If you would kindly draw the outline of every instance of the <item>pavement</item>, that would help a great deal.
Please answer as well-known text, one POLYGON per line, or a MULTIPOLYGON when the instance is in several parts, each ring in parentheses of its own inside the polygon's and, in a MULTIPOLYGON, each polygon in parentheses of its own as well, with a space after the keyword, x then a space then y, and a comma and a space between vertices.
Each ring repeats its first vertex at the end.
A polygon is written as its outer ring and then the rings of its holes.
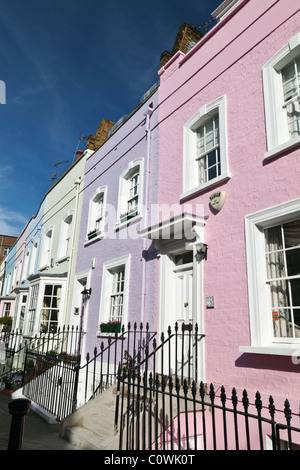
MULTIPOLYGON (((59 423, 49 423, 46 421, 31 408, 29 412, 24 419, 24 426, 22 450, 79 450, 79 449, 71 445, 65 440, 59 436, 59 423)), ((12 417, 9 411, 8 405, 11 398, 6 395, 3 391, 0 391, 0 450, 7 450, 8 446, 12 417)))

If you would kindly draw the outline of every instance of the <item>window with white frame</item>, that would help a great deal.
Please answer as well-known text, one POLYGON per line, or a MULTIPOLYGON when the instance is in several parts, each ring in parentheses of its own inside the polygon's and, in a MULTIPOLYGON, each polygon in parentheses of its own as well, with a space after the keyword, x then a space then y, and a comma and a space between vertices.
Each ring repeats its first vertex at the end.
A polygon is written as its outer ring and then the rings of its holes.
POLYGON ((10 315, 11 305, 10 303, 5 303, 4 306, 4 317, 8 316, 10 315))
POLYGON ((34 273, 36 264, 38 247, 38 241, 34 241, 33 245, 32 246, 30 260, 29 271, 29 275, 34 273))
POLYGON ((25 281, 27 277, 29 264, 30 255, 30 251, 28 249, 25 254, 23 267, 22 276, 22 281, 25 281))
POLYGON ((27 301, 27 295, 21 294, 20 301, 19 321, 18 328, 22 331, 23 331, 25 318, 26 309, 27 301))
POLYGON ((10 248, 8 247, 3 247, 3 256, 7 256, 7 255, 9 252, 10 248))
POLYGON ((110 298, 110 322, 121 322, 123 313, 124 294, 125 276, 125 267, 121 267, 115 271, 112 275, 112 290, 110 298))
POLYGON ((61 225, 60 240, 58 250, 58 260, 69 256, 70 254, 71 247, 71 243, 73 228, 73 211, 70 211, 64 218, 61 225))
POLYGON ((274 338, 300 338, 300 219, 265 229, 266 251, 267 277, 266 283, 269 287, 271 303, 271 309, 273 325, 273 332, 274 338))
POLYGON ((53 231, 53 227, 49 227, 45 233, 43 238, 43 242, 41 250, 40 267, 40 269, 44 268, 49 266, 51 261, 51 251, 52 245, 53 231))
POLYGON ((90 239, 103 235, 105 222, 104 220, 105 212, 106 197, 107 187, 99 187, 93 196, 90 201, 88 223, 87 238, 90 239))
POLYGON ((135 217, 142 214, 142 194, 143 172, 143 159, 139 159, 129 163, 128 165, 121 175, 119 181, 119 189, 118 212, 118 224, 126 223, 135 217))
POLYGON ((62 286, 58 285, 46 284, 44 288, 43 300, 41 314, 41 320, 40 331, 43 333, 55 333, 57 330, 59 318, 61 295, 62 286))
POLYGON ((265 109, 267 142, 267 151, 265 155, 266 158, 273 156, 300 143, 300 33, 298 33, 281 49, 267 62, 263 68, 263 78, 265 109))
POLYGON ((249 305, 251 340, 251 348, 273 348, 274 353, 278 350, 287 349, 295 343, 300 343, 300 209, 300 198, 250 215, 245 218, 249 305))
POLYGON ((127 312, 129 277, 130 257, 129 255, 103 264, 103 271, 101 295, 100 310, 100 323, 115 322, 125 323, 127 318, 127 312))
POLYGON ((186 196, 229 178, 229 172, 227 155, 226 134, 226 98, 223 96, 209 104, 202 107, 187 123, 184 128, 183 167, 183 192, 182 197, 186 196))
POLYGON ((36 317, 36 313, 38 298, 39 288, 39 284, 35 284, 31 286, 30 292, 30 296, 28 314, 29 312, 28 320, 28 324, 27 328, 28 330, 28 334, 32 334, 34 331, 35 321, 36 317))

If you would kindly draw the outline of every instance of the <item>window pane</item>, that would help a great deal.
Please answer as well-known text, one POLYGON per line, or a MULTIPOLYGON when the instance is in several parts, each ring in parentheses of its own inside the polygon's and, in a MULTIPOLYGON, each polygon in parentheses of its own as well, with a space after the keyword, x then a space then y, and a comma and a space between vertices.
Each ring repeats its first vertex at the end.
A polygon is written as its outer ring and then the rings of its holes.
POLYGON ((299 307, 300 309, 300 279, 294 279, 290 281, 290 286, 292 298, 292 305, 295 307, 299 307))
POLYGON ((214 121, 212 121, 206 124, 206 149, 207 151, 214 147, 214 121))
POLYGON ((283 225, 285 244, 286 248, 300 246, 300 220, 293 221, 295 222, 285 224, 283 225))
POLYGON ((207 163, 206 165, 207 157, 205 156, 201 158, 200 158, 198 162, 199 172, 199 183, 201 184, 206 182, 207 180, 207 163))
POLYGON ((300 249, 294 249, 286 251, 287 269, 288 273, 287 271, 288 276, 291 276, 300 275, 300 249))
POLYGON ((290 103, 286 106, 289 134, 291 139, 297 137, 300 133, 300 105, 298 101, 295 101, 290 103))
POLYGON ((53 286, 51 285, 47 285, 45 286, 44 295, 52 295, 53 286))
POLYGON ((279 251, 281 252, 274 252, 266 255, 267 271, 267 278, 269 279, 280 278, 285 276, 284 255, 283 251, 279 251))
POLYGON ((198 155, 200 155, 204 153, 205 152, 205 148, 204 131, 204 127, 201 127, 198 133, 198 155))
POLYGON ((300 309, 295 310, 295 308, 293 312, 294 316, 294 337, 299 338, 300 338, 300 309))
POLYGON ((212 152, 207 155, 208 163, 208 168, 209 168, 216 165, 217 157, 216 152, 214 151, 212 152))
POLYGON ((283 90, 284 94, 284 99, 285 103, 287 101, 297 94, 297 90, 295 73, 295 69, 294 62, 292 62, 292 63, 285 67, 282 71, 283 90))
POLYGON ((209 181, 217 177, 217 168, 218 167, 214 166, 210 168, 209 167, 208 174, 208 179, 209 181))
POLYGON ((293 337, 293 332, 291 326, 291 320, 290 309, 278 309, 278 311, 273 311, 273 325, 274 337, 293 337))
POLYGON ((280 225, 275 227, 270 228, 265 231, 266 247, 266 251, 268 252, 276 250, 282 250, 283 246, 282 247, 281 227, 280 225))
POLYGON ((272 304, 272 308, 287 307, 289 306, 288 290, 286 281, 276 281, 271 283, 270 284, 271 294, 272 304))

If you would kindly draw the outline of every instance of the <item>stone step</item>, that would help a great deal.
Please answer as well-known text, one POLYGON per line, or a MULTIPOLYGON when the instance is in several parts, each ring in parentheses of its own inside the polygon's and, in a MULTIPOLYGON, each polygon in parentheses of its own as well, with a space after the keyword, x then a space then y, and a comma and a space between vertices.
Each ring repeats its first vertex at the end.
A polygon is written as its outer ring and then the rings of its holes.
POLYGON ((61 430, 60 434, 75 447, 85 450, 93 450, 106 449, 111 447, 117 450, 117 441, 114 430, 115 406, 115 400, 116 396, 113 388, 99 395, 77 410, 74 414, 70 416, 62 422, 61 430))
POLYGON ((98 435, 88 429, 81 426, 74 426, 66 429, 65 439, 72 445, 82 450, 101 450, 101 440, 98 435))
POLYGON ((95 434, 105 439, 110 435, 114 435, 114 412, 110 416, 104 417, 102 416, 102 412, 99 415, 91 416, 83 419, 82 423, 82 427, 89 430, 95 434))

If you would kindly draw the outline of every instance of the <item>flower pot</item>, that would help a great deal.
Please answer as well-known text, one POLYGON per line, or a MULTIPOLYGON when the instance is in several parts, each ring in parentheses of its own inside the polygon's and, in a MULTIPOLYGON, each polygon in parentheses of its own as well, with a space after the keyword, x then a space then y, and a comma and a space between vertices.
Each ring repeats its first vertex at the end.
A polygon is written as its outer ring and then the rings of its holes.
POLYGON ((102 333, 120 333, 121 329, 121 323, 115 323, 117 324, 111 323, 106 323, 108 324, 104 324, 100 325, 100 329, 102 333))
POLYGON ((92 239, 99 235, 100 232, 96 231, 95 232, 89 233, 88 236, 88 240, 92 239))
POLYGON ((137 215, 138 215, 138 211, 132 211, 134 212, 130 212, 126 214, 121 215, 120 218, 121 223, 126 221, 129 220, 137 215))

